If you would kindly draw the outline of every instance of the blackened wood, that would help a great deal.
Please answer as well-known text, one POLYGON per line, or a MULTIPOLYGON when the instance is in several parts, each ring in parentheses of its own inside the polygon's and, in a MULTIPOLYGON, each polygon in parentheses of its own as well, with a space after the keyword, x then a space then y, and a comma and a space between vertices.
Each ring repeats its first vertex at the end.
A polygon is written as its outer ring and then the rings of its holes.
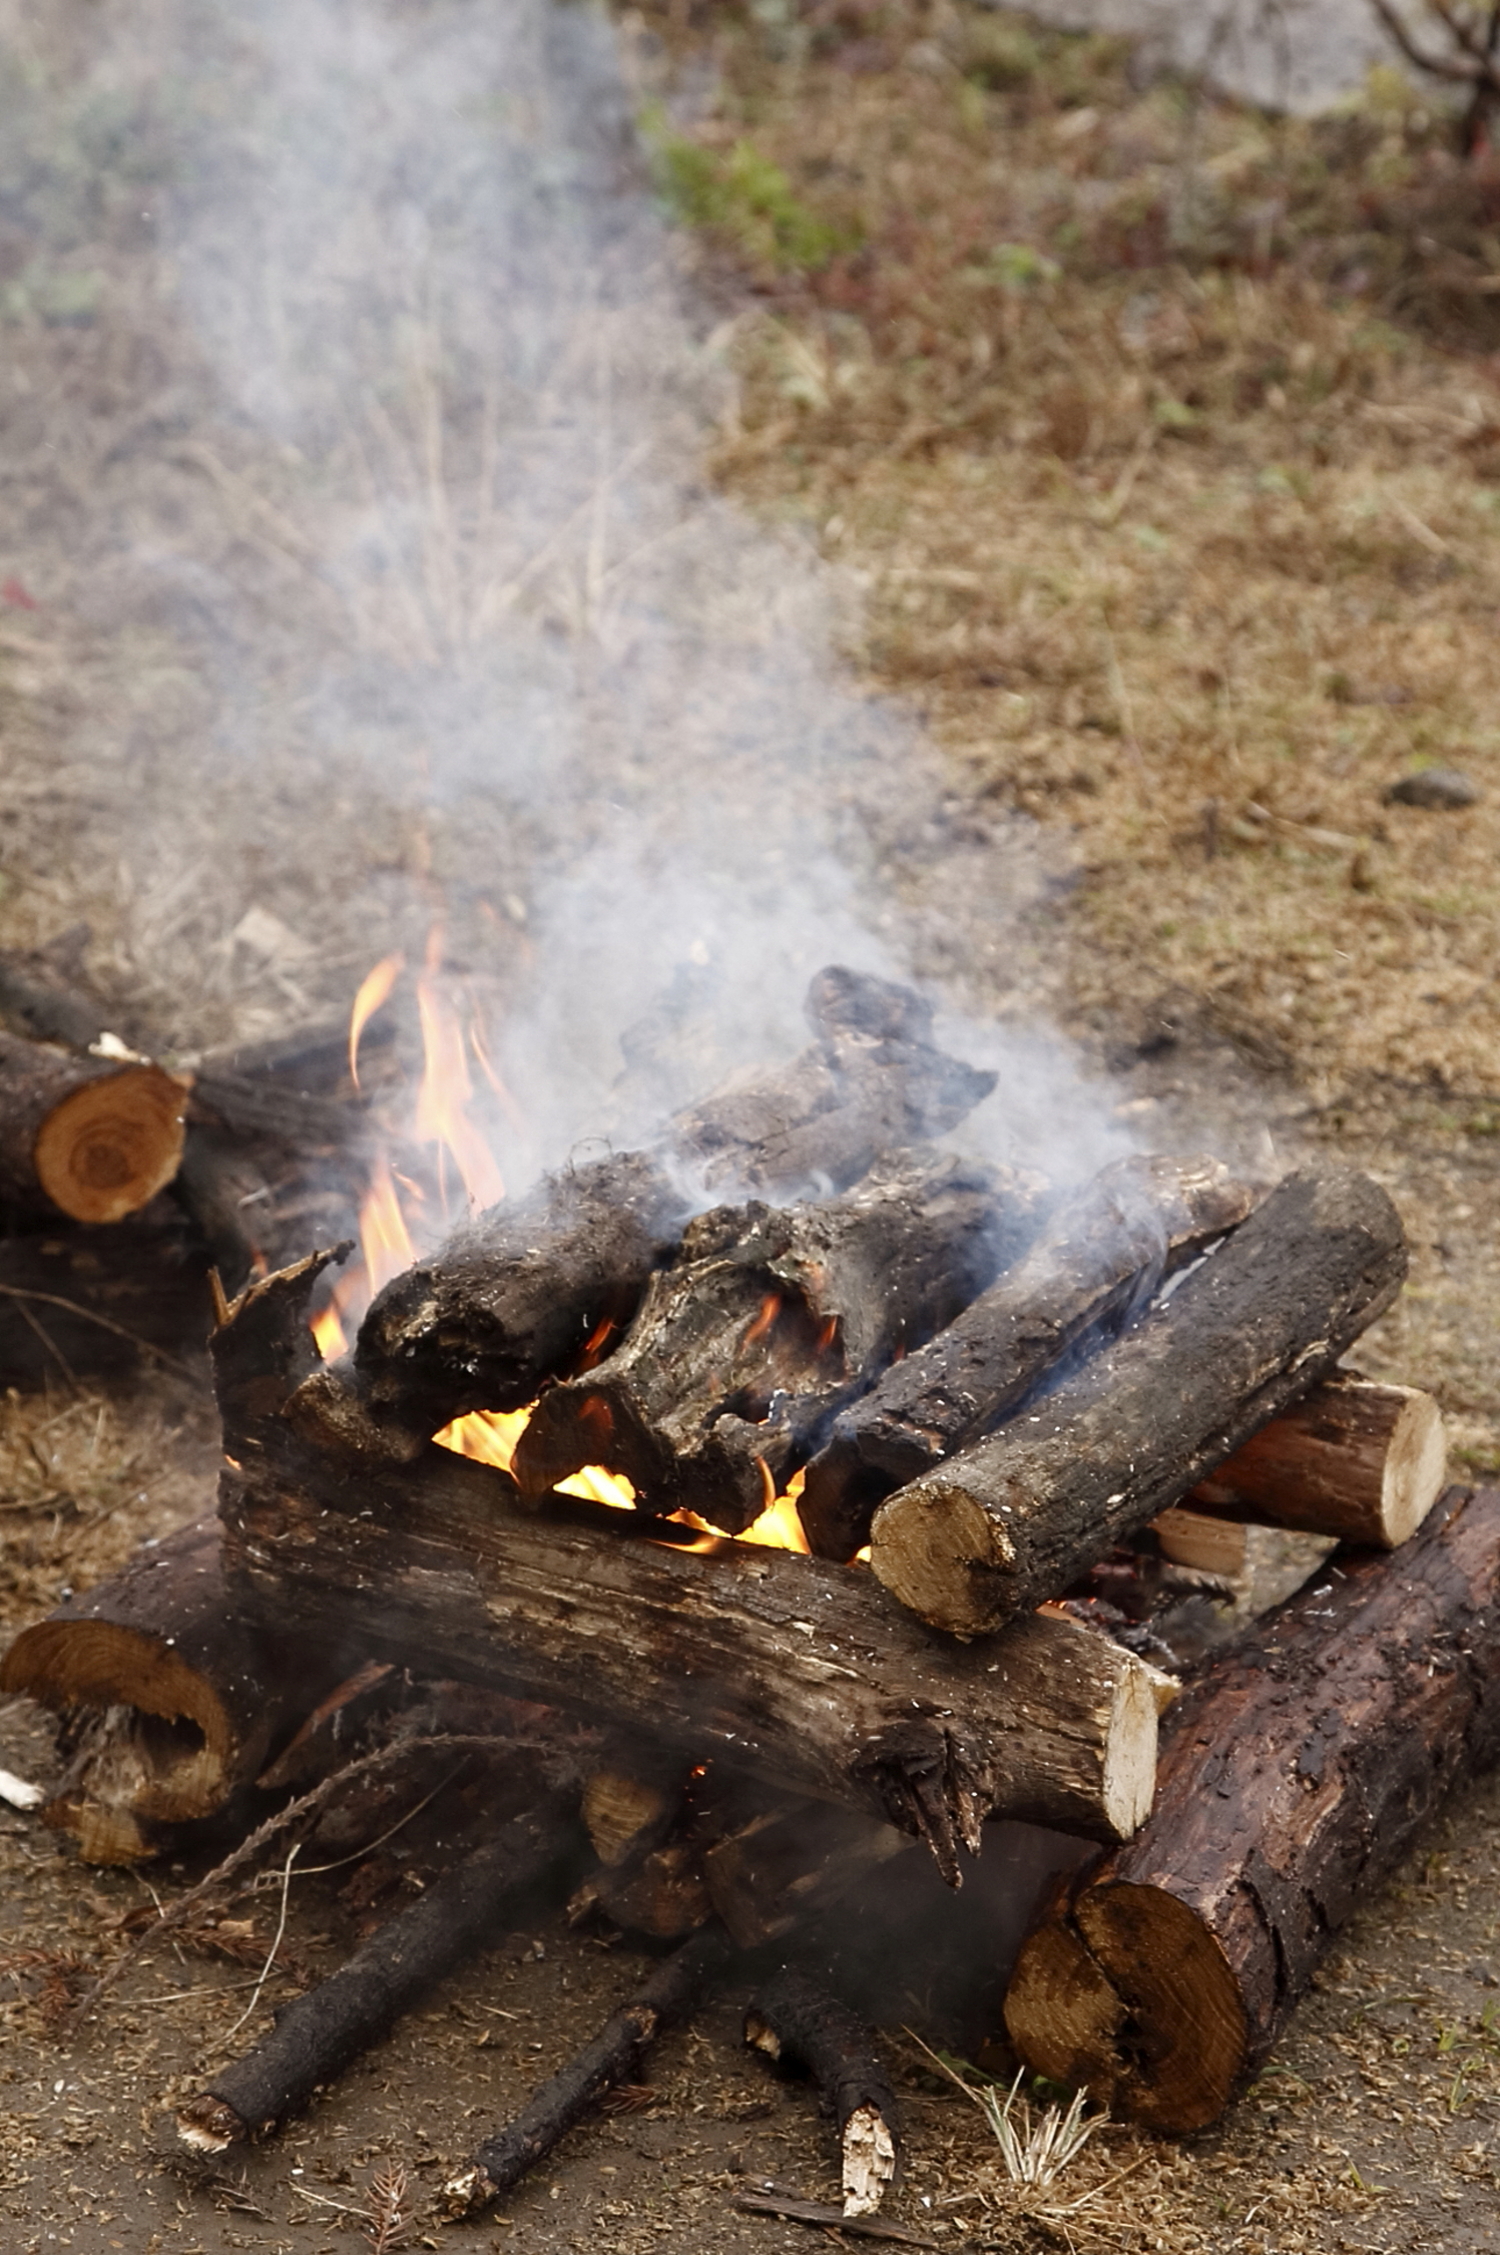
POLYGON ((910 1155, 878 1168, 842 1197, 772 1210, 760 1204, 712 1210, 688 1225, 677 1260, 653 1278, 627 1338, 595 1372, 544 1394, 519 1440, 513 1468, 524 1493, 540 1495, 588 1463, 628 1476, 642 1505, 660 1515, 684 1508, 730 1534, 750 1526, 811 1450, 836 1410, 901 1352, 920 1344, 959 1311, 1023 1245, 1037 1224, 1040 1179, 931 1156, 910 1155))
POLYGON ((369 1938, 337 1972, 282 2010, 271 2033, 176 2113, 176 2127, 182 2143, 198 2153, 217 2153, 288 2118, 374 2044, 439 1981, 497 1936, 509 1904, 544 1884, 578 1848, 571 1799, 558 1796, 502 1827, 369 1938))
POLYGON ((825 2109, 834 2119, 840 2141, 845 2216, 863 2216, 875 2212, 899 2165, 899 2120, 894 2090, 879 2058, 871 2031, 843 2002, 796 1969, 784 1969, 757 1992, 747 2010, 744 2026, 745 2042, 774 2061, 803 2067, 815 2080, 825 2109))
POLYGON ((735 2194, 731 2205, 740 2212, 796 2221, 823 2228, 831 2235, 841 2234, 923 2249, 937 2249, 943 2242, 874 2216, 848 2216, 842 2209, 771 2191, 745 2191, 735 2194))
POLYGON ((514 1410, 533 1400, 544 1381, 575 1370, 594 1336, 629 1322, 653 1271, 675 1246, 688 1204, 657 1162, 639 1153, 587 1163, 549 1178, 526 1198, 484 1213, 377 1295, 361 1326, 354 1361, 372 1413, 430 1435, 469 1410, 514 1410))
POLYGON ((760 1807, 726 1826, 702 1855, 703 1876, 714 1910, 740 1947, 753 1948, 783 1937, 797 1925, 828 1908, 874 1870, 911 1846, 907 1833, 851 1809, 810 1801, 767 1800, 762 1792, 760 1807))
POLYGON ((829 1439, 809 1466, 799 1511, 814 1554, 847 1561, 868 1541, 874 1511, 884 1498, 1011 1417, 1058 1363, 1119 1326, 1169 1270, 1245 1219, 1254 1194, 1211 1157, 1156 1157, 1116 1161, 1058 1209, 1021 1258, 930 1343, 886 1372, 871 1392, 838 1416, 829 1439))
POLYGON ((472 2215, 510 2191, 595 2105, 610 2088, 633 2079, 645 2051, 665 2029, 688 2015, 731 1959, 731 1946, 720 1928, 708 1926, 665 1960, 628 2003, 612 2016, 595 2038, 538 2092, 514 2121, 477 2150, 470 2168, 444 2190, 449 2211, 472 2215))
POLYGON ((1137 1326, 1038 1403, 1033 1412, 888 1498, 872 1527, 872 1566, 885 1587, 929 1624, 966 1637, 983 1633, 1070 1585, 1121 1537, 1180 1500, 1268 1421, 1303 1397, 1393 1300, 1406 1273, 1407 1253, 1400 1219, 1382 1188, 1348 1169, 1292 1174, 1232 1236, 1137 1326))
POLYGON ((186 1092, 182 1085, 150 1064, 78 1056, 59 1048, 0 1034, 0 1199, 22 1211, 57 1212, 86 1223, 118 1222, 146 1205, 175 1175, 183 1148, 186 1092))
POLYGON ((270 1749, 328 1689, 338 1671, 336 1646, 326 1639, 298 1640, 251 1623, 225 1583, 220 1522, 211 1516, 142 1549, 111 1579, 18 1635, 0 1664, 0 1691, 32 1697, 66 1718, 74 1756, 43 1812, 46 1822, 72 1837, 85 1861, 108 1864, 134 1862, 161 1852, 179 1827, 213 1816, 256 1779, 270 1749))
POLYGON ((1398 1864, 1455 1781, 1500 1759, 1500 1490, 1452 1491, 1419 1533, 1395 1553, 1339 1551, 1292 1600, 1206 1666, 1169 1719, 1155 1812, 1132 1844, 1082 1873, 1023 1949, 1006 2002, 1008 2032, 1027 2065, 1158 2131, 1187 2132, 1212 2122, 1269 2047, 1334 1934, 1398 1864))

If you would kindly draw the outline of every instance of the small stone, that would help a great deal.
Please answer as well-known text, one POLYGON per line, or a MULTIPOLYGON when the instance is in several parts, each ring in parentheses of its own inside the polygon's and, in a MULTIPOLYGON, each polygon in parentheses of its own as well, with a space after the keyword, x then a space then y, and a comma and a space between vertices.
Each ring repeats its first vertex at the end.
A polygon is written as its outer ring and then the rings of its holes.
POLYGON ((1435 811, 1452 811, 1464 809, 1477 803, 1482 795, 1477 784, 1462 772, 1454 769, 1434 767, 1403 777, 1385 792, 1385 802, 1407 805, 1435 811))

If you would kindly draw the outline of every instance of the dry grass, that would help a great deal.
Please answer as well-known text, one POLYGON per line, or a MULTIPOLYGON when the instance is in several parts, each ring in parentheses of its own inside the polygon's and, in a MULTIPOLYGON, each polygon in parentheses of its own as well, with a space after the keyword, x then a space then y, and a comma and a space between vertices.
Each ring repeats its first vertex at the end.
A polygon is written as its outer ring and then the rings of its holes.
POLYGON ((1500 586, 1500 404, 1490 350, 1500 335, 1500 177, 1449 153, 1450 127, 1389 73, 1344 118, 1277 122, 1168 82, 1137 90, 1120 44, 1034 32, 1018 15, 880 1, 815 8, 779 30, 713 13, 718 94, 687 130, 726 180, 748 146, 846 248, 812 271, 794 264, 795 233, 720 196, 707 263, 736 263, 762 308, 738 319, 739 409, 718 450, 719 477, 761 512, 793 519, 866 584, 864 664, 882 686, 918 700, 974 813, 1015 806, 1069 832, 1079 871, 1067 1000, 1075 1011, 1112 1010, 1177 986, 1332 1099, 1374 1076, 1454 1093, 1483 1132, 1500 1091, 1500 1028, 1491 973, 1500 941, 1500 738, 1490 692, 1500 586), (1383 803, 1392 781, 1429 763, 1461 766, 1487 793, 1474 811, 1441 816, 1383 803))

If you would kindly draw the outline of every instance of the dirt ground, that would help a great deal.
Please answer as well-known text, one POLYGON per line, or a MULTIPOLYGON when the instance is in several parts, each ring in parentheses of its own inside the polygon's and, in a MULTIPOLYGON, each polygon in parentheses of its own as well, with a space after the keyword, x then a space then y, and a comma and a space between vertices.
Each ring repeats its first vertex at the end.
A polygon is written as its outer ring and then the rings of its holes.
MULTIPOLYGON (((843 638, 852 694, 891 698, 919 733, 873 736, 853 785, 862 870, 900 910, 923 973, 973 1018, 1020 1030, 1061 1023, 1077 1048, 1088 1103, 1144 1144, 1351 1159, 1391 1188, 1413 1240, 1413 1281, 1360 1360, 1440 1395, 1464 1474, 1500 1469, 1496 1264, 1500 1159, 1500 750, 1490 677, 1500 578, 1493 531, 1492 183, 1455 167, 1419 94, 1384 82, 1336 128, 1274 121, 1131 72, 1130 51, 978 9, 672 10, 622 26, 670 194, 699 230, 677 247, 716 343, 716 486, 800 574, 813 551, 860 593, 843 638), (1462 766, 1486 795, 1454 815, 1383 804, 1387 784, 1432 762, 1462 766)), ((30 945, 87 916, 95 977, 158 1011, 177 1053, 339 1008, 376 954, 420 947, 436 901, 499 995, 516 991, 558 852, 610 775, 611 719, 572 798, 420 788, 418 678, 451 677, 462 730, 499 678, 430 636, 483 541, 471 523, 425 557, 422 604, 401 603, 399 563, 359 584, 308 567, 323 534, 347 564, 364 437, 326 447, 268 439, 173 310, 181 260, 151 216, 171 193, 181 113, 160 58, 174 12, 142 3, 114 60, 90 8, 4 9, 8 139, 0 180, 0 940, 30 945)), ((740 2045, 732 1995, 660 2048, 640 2107, 585 2124, 498 2217, 474 2227, 430 2220, 441 2179, 626 1992, 645 1962, 628 1943, 566 1932, 545 1903, 227 2185, 188 2183, 152 2159, 152 2118, 351 1943, 339 1882, 297 1881, 271 1977, 254 1989, 283 1906, 279 1868, 233 1909, 254 1924, 237 1951, 159 1947, 65 2040, 50 2004, 122 1947, 120 1920, 203 1867, 88 1872, 30 1818, 0 1810, 0 2238, 18 2250, 323 2250, 373 2242, 373 2173, 409 2172, 412 2246, 780 2251, 806 2244, 806 2228, 733 2211, 735 2191, 763 2182, 829 2198, 833 2150, 805 2086, 778 2084, 740 2045)), ((1050 2192, 1010 2188, 981 2118, 925 2069, 902 2028, 973 2051, 994 2034, 997 1980, 1037 1871, 1018 1841, 953 1905, 913 1858, 804 1946, 878 2017, 906 2111, 909 2165, 891 2217, 941 2247, 1293 2251, 1500 2247, 1500 1784, 1479 1783, 1347 1930, 1270 2063, 1217 2132, 1174 2145, 1108 2126, 1050 2192)), ((84 1388, 0 1403, 0 1623, 19 1628, 209 1501, 216 1443, 202 1383, 162 1376, 109 1398, 84 1388)), ((51 1741, 27 1708, 0 1714, 0 1761, 45 1778, 51 1741)), ((531 623, 555 644, 599 629, 551 584, 531 623)), ((687 756, 620 785, 673 788, 687 756)))

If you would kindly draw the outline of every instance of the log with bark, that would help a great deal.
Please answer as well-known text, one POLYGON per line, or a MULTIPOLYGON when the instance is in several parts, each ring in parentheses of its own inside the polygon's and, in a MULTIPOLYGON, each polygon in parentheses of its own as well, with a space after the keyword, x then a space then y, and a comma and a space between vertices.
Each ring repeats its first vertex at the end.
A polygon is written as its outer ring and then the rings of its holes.
POLYGON ((983 1818, 1004 1811, 1102 1838, 1129 1836, 1151 1803, 1157 1704, 1165 1679, 1106 1638, 1066 1619, 1031 1617, 985 1648, 938 1645, 863 1573, 747 1544, 708 1556, 587 1532, 523 1510, 507 1474, 431 1445, 416 1462, 389 1470, 306 1446, 283 1414, 314 1355, 300 1312, 322 1256, 250 1287, 215 1336, 214 1352, 229 1462, 221 1479, 221 1506, 238 1587, 260 1616, 313 1636, 337 1624, 370 1657, 423 1656, 425 1666, 592 1714, 697 1761, 718 1758, 811 1797, 851 1804, 928 1840, 949 1878, 957 1880, 959 1843, 976 1848, 983 1818))
POLYGON ((1135 1328, 1064 1381, 1021 1420, 899 1491, 880 1506, 872 1526, 872 1565, 882 1584, 924 1621, 960 1636, 981 1635, 1075 1581, 1122 1536, 1178 1502, 1258 1431, 1304 1396, 1394 1299, 1406 1272, 1406 1246, 1399 1218, 1384 1191, 1361 1174, 1333 1170, 1292 1174, 1234 1234, 1135 1328))
POLYGON ((668 2028, 688 2015, 711 1984, 721 1976, 732 1955, 731 1944, 718 1926, 705 1927, 660 1964, 635 1997, 617 2011, 589 2044, 541 2088, 517 2118, 479 2148, 470 2165, 443 2188, 443 2206, 450 2217, 473 2216, 510 2191, 615 2086, 633 2080, 644 2052, 668 2028))
POLYGON ((785 1968, 756 1994, 747 2011, 744 2027, 745 2042, 776 2063, 799 2066, 814 2077, 825 2110, 834 2117, 840 2142, 843 2214, 850 2218, 874 2214, 899 2167, 899 2124, 894 2091, 877 2055, 871 2031, 839 2000, 802 1973, 785 1968))
POLYGON ((73 1385, 83 1375, 108 1379, 178 1365, 202 1354, 212 1317, 204 1250, 180 1212, 165 1198, 138 1216, 107 1229, 57 1227, 0 1240, 0 1369, 5 1383, 23 1388, 60 1380, 73 1385))
POLYGON ((248 2054, 220 2072, 173 2116, 171 2141, 200 2157, 218 2156, 276 2127, 385 2035, 435 1984, 498 1936, 511 1905, 545 1885, 578 1850, 575 1792, 554 1794, 532 1810, 499 1827, 359 1947, 336 1972, 284 2008, 272 2029, 248 2054))
POLYGON ((810 1463, 799 1509, 814 1554, 846 1562, 868 1541, 873 1514, 883 1499, 1010 1418, 1063 1359, 1122 1325, 1167 1273, 1247 1217, 1255 1194, 1212 1157, 1156 1157, 1117 1161, 1060 1207, 1021 1259, 929 1344, 890 1369, 872 1391, 837 1418, 827 1444, 810 1463))
POLYGON ((73 1837, 84 1860, 104 1864, 129 1863, 156 1855, 183 1827, 215 1816, 256 1779, 271 1749, 333 1685, 341 1671, 337 1637, 300 1640, 250 1622, 224 1580, 222 1526, 210 1516, 140 1551, 110 1580, 17 1636, 0 1664, 0 1693, 28 1695, 64 1717, 68 1768, 42 1812, 46 1823, 73 1837))
POLYGON ((1442 1413, 1431 1395, 1412 1387, 1376 1382, 1338 1371, 1293 1408, 1252 1436, 1196 1490, 1192 1501, 1202 1512, 1285 1527, 1394 1550, 1423 1523, 1444 1488, 1447 1450, 1442 1413))
POLYGON ((54 1211, 84 1223, 116 1223, 147 1205, 175 1176, 183 1151, 187 1091, 183 1083, 148 1062, 74 1055, 55 1047, 0 1034, 0 1198, 22 1213, 54 1211))
POLYGON ((1155 2130, 1182 2133, 1210 2124, 1267 2051, 1327 1944, 1361 1900, 1394 1870, 1455 1780, 1500 1759, 1500 1490, 1453 1491, 1399 1552, 1339 1551, 1300 1593, 1206 1667, 1169 1719, 1155 1811, 1135 1841, 1075 1878, 1024 1947, 1007 1996, 1006 2025, 1026 2065, 1155 2130))
POLYGON ((750 1526, 806 1459, 837 1409, 894 1359, 951 1320, 1025 1244, 1037 1225, 1040 1179, 915 1152, 877 1167, 854 1189, 836 1198, 771 1210, 762 1204, 712 1210, 688 1225, 677 1260, 653 1278, 625 1341, 593 1373, 544 1393, 518 1442, 513 1469, 524 1494, 538 1496, 591 1462, 627 1476, 643 1505, 662 1516, 682 1509, 731 1534, 750 1526))

